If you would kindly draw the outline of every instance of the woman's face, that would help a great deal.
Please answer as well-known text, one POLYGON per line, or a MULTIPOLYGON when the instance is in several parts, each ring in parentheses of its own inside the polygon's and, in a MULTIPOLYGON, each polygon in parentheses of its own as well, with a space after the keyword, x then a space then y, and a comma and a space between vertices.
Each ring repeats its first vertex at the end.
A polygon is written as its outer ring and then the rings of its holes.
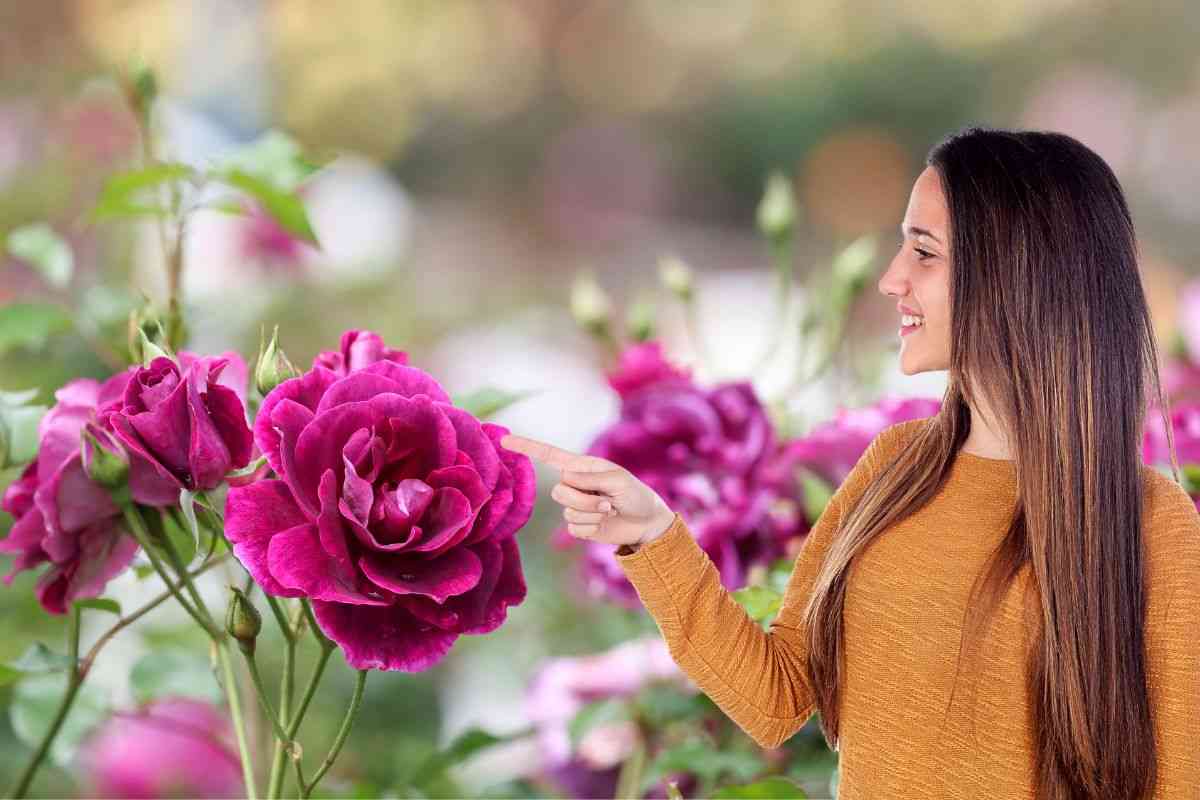
POLYGON ((927 371, 950 369, 950 309, 949 286, 950 262, 949 216, 938 173, 928 166, 918 177, 912 189, 901 229, 899 249, 878 283, 879 292, 897 298, 897 326, 901 340, 900 365, 903 373, 909 375, 927 371), (923 317, 918 327, 900 327, 901 314, 909 314, 923 317))

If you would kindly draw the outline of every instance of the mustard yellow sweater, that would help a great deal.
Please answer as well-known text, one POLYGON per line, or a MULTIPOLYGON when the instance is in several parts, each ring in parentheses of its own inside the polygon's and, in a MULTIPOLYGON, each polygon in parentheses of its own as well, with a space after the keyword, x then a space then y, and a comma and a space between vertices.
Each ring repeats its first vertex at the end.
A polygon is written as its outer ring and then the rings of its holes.
MULTIPOLYGON (((1005 532, 1016 496, 1015 463, 959 452, 946 485, 931 503, 875 540, 851 567, 844 608, 844 642, 847 658, 839 746, 841 800, 878 800, 930 798, 1034 798, 1031 708, 1026 699, 1021 596, 1031 575, 1026 566, 1003 602, 979 656, 973 732, 966 670, 946 715, 962 630, 963 609, 973 580, 1005 532)), ((840 487, 808 535, 794 565, 781 608, 767 632, 754 622, 721 584, 715 566, 693 538, 679 513, 663 535, 636 549, 621 547, 615 556, 657 624, 677 665, 737 724, 762 747, 777 747, 800 729, 816 709, 806 677, 807 637, 800 616, 843 510, 852 506, 888 455, 906 442, 929 418, 896 423, 878 435, 840 487)), ((1145 535, 1149 583, 1146 628, 1150 688, 1160 760, 1156 800, 1200 799, 1200 515, 1179 483, 1146 465, 1145 535)))

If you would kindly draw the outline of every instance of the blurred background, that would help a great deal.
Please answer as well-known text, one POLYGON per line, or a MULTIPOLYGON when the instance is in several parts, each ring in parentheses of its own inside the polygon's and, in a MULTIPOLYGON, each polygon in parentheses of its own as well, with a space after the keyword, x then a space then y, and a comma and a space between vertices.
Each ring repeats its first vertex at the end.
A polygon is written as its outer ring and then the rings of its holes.
MULTIPOLYGON (((1088 0, 938 1, 909 4, 841 0, 684 2, 680 0, 348 0, 334 4, 294 0, 46 1, 0 5, 0 234, 43 220, 71 244, 71 279, 57 283, 11 252, 0 254, 0 303, 38 303, 75 308, 75 323, 0 328, 0 390, 37 389, 44 405, 69 378, 112 374, 112 347, 142 292, 162 296, 162 252, 152 226, 83 221, 106 176, 139 159, 138 127, 113 77, 138 55, 158 73, 164 156, 201 165, 280 129, 309 151, 333 159, 301 192, 322 249, 293 238, 266 217, 198 214, 186 234, 184 300, 197 353, 235 349, 253 359, 262 322, 280 324, 280 342, 299 367, 352 328, 373 329, 456 394, 487 386, 531 394, 494 417, 515 432, 581 452, 619 410, 602 370, 607 355, 578 323, 579 280, 585 275, 622 314, 651 314, 669 353, 707 382, 732 379, 781 322, 765 312, 776 296, 769 249, 756 228, 756 211, 772 169, 784 173, 797 202, 794 291, 800 307, 822 301, 819 285, 835 254, 864 234, 879 236, 872 276, 892 257, 909 192, 929 146, 963 124, 1052 129, 1076 136, 1107 159, 1127 191, 1140 240, 1143 276, 1164 352, 1182 352, 1180 292, 1200 270, 1200 5, 1186 1, 1134 4, 1088 0), (696 286, 698 334, 657 274, 664 257, 688 264, 696 286), (697 360, 697 335, 710 358, 697 360)), ((377 673, 328 793, 394 794, 421 760, 472 727, 504 734, 529 728, 529 683, 547 659, 595 653, 658 631, 644 611, 595 602, 578 583, 578 551, 550 546, 560 509, 546 494, 556 477, 546 472, 534 519, 520 534, 529 596, 489 638, 463 636, 443 663, 423 674, 377 673)), ((945 374, 900 375, 895 310, 870 277, 849 310, 848 331, 821 380, 790 385, 787 346, 778 369, 755 372, 754 385, 811 423, 885 395, 940 398, 945 374)), ((211 677, 185 655, 204 652, 204 639, 166 608, 113 642, 93 680, 118 707, 145 698, 129 674, 139 665, 184 693, 207 696, 211 677), (152 651, 178 654, 168 665, 139 662, 152 651)), ((455 765, 445 786, 486 796, 562 796, 566 791, 528 782, 546 751, 528 736, 455 765)), ((63 623, 38 609, 28 572, 0 592, 0 662, 17 656, 36 640, 60 642, 63 623)), ((333 732, 354 677, 336 657, 325 691, 317 698, 312 729, 333 732)), ((837 759, 808 728, 778 755, 779 763, 811 764, 823 781, 837 759)), ((28 753, 7 714, 0 715, 0 784, 7 784, 28 753)), ((67 754, 38 779, 42 795, 78 792, 78 764, 67 754)), ((131 604, 153 592, 129 573, 110 584, 109 595, 131 604)), ((218 598, 233 572, 206 586, 218 598)), ((264 647, 267 674, 279 667, 264 647)))

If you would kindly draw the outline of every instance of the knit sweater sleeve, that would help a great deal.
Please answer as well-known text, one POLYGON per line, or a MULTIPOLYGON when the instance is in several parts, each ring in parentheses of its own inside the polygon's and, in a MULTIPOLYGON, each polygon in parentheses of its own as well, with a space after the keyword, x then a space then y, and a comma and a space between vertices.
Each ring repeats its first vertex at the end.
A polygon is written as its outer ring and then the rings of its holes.
POLYGON ((1195 629, 1200 616, 1200 514, 1182 487, 1167 476, 1159 476, 1157 490, 1152 492, 1145 538, 1148 546, 1147 654, 1156 737, 1158 777, 1152 800, 1178 800, 1195 797, 1200 783, 1200 640, 1195 629))
POLYGON ((678 512, 664 534, 634 551, 616 554, 616 559, 656 623, 675 662, 717 705, 761 747, 778 747, 802 727, 816 707, 807 677, 808 630, 801 618, 823 560, 845 509, 853 507, 900 434, 914 421, 894 424, 877 435, 837 490, 806 537, 795 561, 778 614, 767 632, 751 618, 721 582, 717 568, 692 535, 678 512))

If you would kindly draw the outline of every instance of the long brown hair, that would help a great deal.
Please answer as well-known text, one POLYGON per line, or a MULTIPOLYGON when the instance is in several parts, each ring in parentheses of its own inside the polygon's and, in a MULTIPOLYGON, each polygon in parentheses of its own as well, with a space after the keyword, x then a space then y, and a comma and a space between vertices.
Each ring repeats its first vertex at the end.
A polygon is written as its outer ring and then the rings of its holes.
MULTIPOLYGON (((1037 797, 1053 800, 1148 798, 1156 781, 1156 751, 1144 648, 1143 503, 1143 429, 1150 383, 1166 422, 1168 410, 1159 384, 1157 347, 1137 264, 1137 248, 1131 216, 1116 176, 1096 153, 1064 134, 968 127, 933 146, 925 162, 937 171, 947 201, 951 230, 951 363, 942 408, 878 473, 842 519, 805 610, 810 640, 809 675, 827 744, 836 749, 843 673, 842 616, 849 570, 855 557, 890 526, 922 507, 939 492, 970 429, 972 406, 992 409, 1014 452, 1018 495, 1008 532, 974 583, 966 611, 954 683, 961 671, 963 651, 977 652, 986 624, 1022 567, 1030 567, 1025 617, 1034 631, 1027 657, 1029 702, 1034 713, 1037 797)), ((1173 474, 1180 480, 1169 420, 1167 432, 1173 474)))

